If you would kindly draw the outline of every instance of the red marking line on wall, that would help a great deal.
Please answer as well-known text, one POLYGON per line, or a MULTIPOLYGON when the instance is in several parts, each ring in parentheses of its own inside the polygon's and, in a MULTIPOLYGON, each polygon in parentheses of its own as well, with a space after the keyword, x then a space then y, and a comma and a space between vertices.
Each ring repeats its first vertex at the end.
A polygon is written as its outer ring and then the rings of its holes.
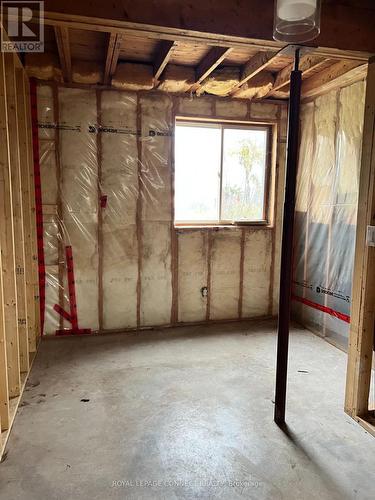
POLYGON ((350 323, 350 316, 340 312, 333 310, 333 309, 323 305, 316 303, 305 298, 300 297, 295 295, 292 295, 292 299, 303 304, 320 311, 328 314, 341 320, 345 322, 350 323))

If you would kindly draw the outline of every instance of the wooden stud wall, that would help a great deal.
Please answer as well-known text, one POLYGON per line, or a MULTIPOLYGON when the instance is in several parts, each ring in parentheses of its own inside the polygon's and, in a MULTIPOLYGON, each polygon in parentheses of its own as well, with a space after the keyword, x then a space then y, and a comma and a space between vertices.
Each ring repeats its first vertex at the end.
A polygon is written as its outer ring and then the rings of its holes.
POLYGON ((29 202, 28 200, 29 211, 28 216, 30 220, 30 228, 31 272, 30 280, 32 285, 33 295, 34 313, 32 316, 34 323, 31 324, 32 331, 35 333, 29 336, 30 344, 30 353, 36 352, 38 339, 41 337, 40 316, 39 279, 38 258, 37 243, 36 220, 35 186, 34 173, 33 143, 32 130, 31 107, 29 80, 25 72, 23 70, 25 98, 25 125, 27 132, 27 148, 28 170, 29 202))
MULTIPOLYGON (((224 100, 216 97, 204 97, 199 101, 206 105, 209 114, 206 119, 217 121, 226 121, 238 123, 250 123, 269 124, 271 134, 268 148, 270 173, 269 186, 270 190, 269 211, 270 226, 242 227, 189 227, 185 228, 175 227, 173 222, 174 212, 174 175, 173 140, 170 144, 170 199, 171 221, 170 225, 171 309, 169 319, 162 324, 155 323, 155 326, 172 326, 180 324, 225 321, 215 317, 214 303, 211 299, 211 291, 216 288, 213 284, 214 274, 211 261, 215 250, 215 237, 225 233, 229 239, 238 235, 239 250, 238 269, 238 302, 235 315, 228 316, 227 320, 250 319, 254 317, 260 318, 259 313, 253 313, 248 311, 248 297, 244 295, 244 283, 248 278, 245 271, 249 266, 247 260, 249 256, 246 250, 249 246, 249 238, 258 238, 257 232, 269 242, 269 252, 271 263, 268 295, 269 299, 269 307, 262 317, 269 317, 274 314, 277 297, 275 283, 278 273, 278 261, 279 249, 276 243, 278 227, 280 223, 286 135, 286 106, 279 102, 261 103, 241 102, 233 109, 231 99, 224 100), (204 241, 203 245, 207 271, 202 282, 208 289, 204 318, 191 320, 184 319, 180 313, 179 288, 180 277, 179 254, 180 240, 185 236, 193 233, 200 233, 204 241)), ((123 327, 120 331, 146 328, 141 319, 142 299, 141 286, 144 273, 143 265, 144 229, 142 214, 144 210, 144 174, 142 170, 144 152, 142 148, 142 137, 137 134, 138 170, 138 194, 136 219, 138 255, 137 318, 135 326, 123 327)), ((97 231, 99 260, 98 277, 99 292, 98 296, 99 328, 94 330, 100 332, 119 331, 119 329, 105 327, 103 317, 104 310, 103 299, 103 241, 101 217, 100 212, 97 231)), ((192 119, 202 119, 202 109, 194 104, 199 102, 171 97, 171 115, 166 122, 172 127, 177 116, 183 115, 192 119)), ((55 121, 59 124, 57 88, 88 88, 83 86, 64 84, 60 86, 53 83, 41 83, 53 88, 55 121)), ((99 133, 96 138, 97 144, 98 174, 98 198, 101 198, 101 187, 102 139, 99 133)), ((152 94, 148 92, 133 93, 137 103, 136 121, 138 130, 142 129, 142 120, 141 99, 152 94)), ((102 90, 95 89, 97 122, 101 124, 101 108, 102 90)), ((56 152, 56 165, 59 178, 62 174, 59 165, 59 148, 57 143, 56 152)), ((58 284, 63 285, 63 280, 60 276, 58 284)), ((154 98, 164 95, 154 93, 154 98)), ((59 305, 63 306, 61 296, 59 305)))
POLYGON ((18 128, 22 119, 22 114, 18 114, 16 92, 16 86, 14 57, 12 53, 5 53, 4 57, 7 128, 10 174, 10 189, 12 201, 13 217, 14 252, 17 307, 18 337, 19 347, 20 369, 21 373, 29 371, 29 357, 26 310, 25 255, 24 249, 23 210, 22 181, 20 170, 20 151, 21 145, 19 139, 19 132, 18 128))
POLYGON ((359 193, 355 255, 353 279, 353 301, 351 311, 351 322, 349 342, 345 406, 345 411, 359 422, 370 432, 375 435, 375 424, 374 411, 369 408, 369 398, 374 342, 375 306, 375 248, 367 246, 366 241, 367 225, 375 226, 375 58, 370 61, 368 69, 362 151, 362 156, 359 187, 359 193))
POLYGON ((17 56, 12 53, 0 53, 0 140, 2 146, 0 150, 0 378, 0 458, 4 451, 14 417, 37 347, 40 336, 39 317, 38 274, 35 208, 30 96, 29 91, 29 81, 17 56))

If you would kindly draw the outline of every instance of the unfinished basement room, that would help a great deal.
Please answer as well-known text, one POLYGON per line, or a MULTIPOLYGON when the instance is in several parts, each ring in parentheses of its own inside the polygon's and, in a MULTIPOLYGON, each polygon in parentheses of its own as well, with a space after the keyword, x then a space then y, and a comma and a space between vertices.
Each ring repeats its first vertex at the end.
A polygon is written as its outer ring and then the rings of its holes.
POLYGON ((373 0, 120 0, 116 2, 72 0, 19 1, 1 1, 0 122, 0 500, 212 499, 309 500, 373 500, 375 479, 375 127, 375 4, 373 0))

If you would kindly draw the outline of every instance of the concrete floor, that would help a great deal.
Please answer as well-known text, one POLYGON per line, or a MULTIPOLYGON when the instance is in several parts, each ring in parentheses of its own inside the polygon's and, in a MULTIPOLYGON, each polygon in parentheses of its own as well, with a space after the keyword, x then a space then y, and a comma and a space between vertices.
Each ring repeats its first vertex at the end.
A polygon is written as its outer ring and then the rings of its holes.
POLYGON ((8 445, 8 455, 0 467, 0 499, 50 500, 59 499, 185 499, 192 498, 321 499, 373 499, 375 480, 375 439, 342 412, 346 355, 306 330, 294 329, 291 339, 288 408, 289 436, 273 424, 273 406, 276 338, 273 324, 267 322, 190 327, 132 335, 113 335, 85 338, 58 338, 42 342, 8 445))

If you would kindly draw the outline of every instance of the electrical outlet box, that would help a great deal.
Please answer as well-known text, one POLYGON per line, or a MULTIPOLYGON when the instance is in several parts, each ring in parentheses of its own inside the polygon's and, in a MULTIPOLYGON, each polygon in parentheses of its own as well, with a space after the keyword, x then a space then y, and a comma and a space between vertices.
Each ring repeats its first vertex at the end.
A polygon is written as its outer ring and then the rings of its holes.
POLYGON ((366 242, 367 246, 370 246, 375 247, 375 226, 369 226, 371 225, 367 226, 366 242))

